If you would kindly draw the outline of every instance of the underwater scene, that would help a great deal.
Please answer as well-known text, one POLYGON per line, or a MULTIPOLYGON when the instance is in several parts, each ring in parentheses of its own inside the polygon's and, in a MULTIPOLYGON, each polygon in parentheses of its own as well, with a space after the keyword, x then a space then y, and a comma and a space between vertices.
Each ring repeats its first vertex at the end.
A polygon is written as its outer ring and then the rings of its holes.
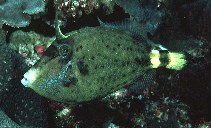
POLYGON ((0 128, 211 128, 211 0, 0 0, 0 128))

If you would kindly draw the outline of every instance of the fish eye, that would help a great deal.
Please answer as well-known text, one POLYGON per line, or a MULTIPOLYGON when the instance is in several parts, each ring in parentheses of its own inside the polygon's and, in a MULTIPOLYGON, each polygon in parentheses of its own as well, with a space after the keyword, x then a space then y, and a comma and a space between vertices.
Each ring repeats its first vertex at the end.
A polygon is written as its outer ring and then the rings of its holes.
POLYGON ((68 55, 69 51, 69 48, 67 44, 62 44, 58 46, 59 55, 64 57, 68 55))

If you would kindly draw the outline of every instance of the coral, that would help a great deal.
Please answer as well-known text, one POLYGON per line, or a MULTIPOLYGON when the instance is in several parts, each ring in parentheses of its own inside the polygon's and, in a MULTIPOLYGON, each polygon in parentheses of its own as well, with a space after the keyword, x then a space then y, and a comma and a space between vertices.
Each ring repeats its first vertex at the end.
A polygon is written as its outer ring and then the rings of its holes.
POLYGON ((62 128, 64 127, 68 128, 75 127, 79 126, 79 120, 76 119, 74 112, 75 108, 76 110, 78 106, 76 105, 70 105, 63 103, 51 101, 48 102, 50 110, 52 111, 53 121, 55 122, 55 126, 58 128, 62 128))
POLYGON ((77 126, 82 127, 118 127, 122 128, 135 127, 155 127, 157 126, 166 128, 171 127, 191 128, 190 119, 188 113, 189 107, 185 104, 177 99, 173 99, 166 97, 154 99, 154 91, 159 90, 159 86, 151 88, 148 96, 145 96, 144 91, 138 95, 133 95, 126 90, 127 89, 122 89, 116 92, 109 95, 99 102, 99 101, 92 102, 88 104, 74 105, 69 105, 64 103, 60 103, 51 101, 49 102, 50 108, 53 112, 54 120, 56 124, 57 128, 64 127, 73 127, 77 126))
POLYGON ((211 127, 211 121, 207 122, 205 122, 200 124, 197 128, 207 128, 211 127))
POLYGON ((3 128, 19 128, 21 127, 17 125, 19 124, 17 124, 13 121, 2 111, 0 111, 0 127, 3 128))
POLYGON ((0 21, 0 26, 3 26, 1 25, 6 24, 13 27, 24 27, 30 24, 31 17, 30 16, 30 15, 37 14, 41 12, 44 12, 45 6, 45 1, 43 0, 38 0, 34 1, 30 0, 2 0, 4 1, 0 3, 0 16, 1 14, 0 21))
POLYGON ((74 17, 81 16, 83 12, 83 10, 86 14, 90 14, 93 10, 93 9, 97 9, 99 7, 99 3, 98 0, 56 0, 54 1, 57 8, 57 9, 62 11, 64 15, 68 16, 69 17, 74 17))
MULTIPOLYGON (((28 68, 23 59, 21 56, 7 45, 4 40, 0 40, 0 42, 2 42, 0 46, 0 60, 1 58, 0 67, 0 71, 1 69, 0 76, 0 107, 3 112, 13 121, 22 127, 24 126, 40 128, 44 128, 48 127, 47 116, 47 111, 45 105, 45 100, 40 97, 30 90, 24 88, 20 83, 20 78, 23 74, 28 68)), ((0 123, 0 126, 5 125, 7 124, 4 124, 0 123)), ((6 121, 8 120, 3 120, 6 121)))
MULTIPOLYGON (((14 84, 13 82, 13 86, 10 87, 5 95, 4 95, 1 105, 2 110, 14 121, 21 126, 35 127, 38 128, 44 128, 48 127, 48 123, 47 118, 48 120, 47 113, 47 109, 45 105, 45 103, 46 101, 41 97, 36 94, 30 90, 26 89, 19 84, 14 84)), ((14 81, 17 83, 19 82, 14 81)))
POLYGON ((32 31, 30 32, 24 32, 20 30, 13 32, 10 37, 10 46, 24 57, 27 65, 30 66, 34 65, 40 58, 45 50, 48 48, 55 39, 55 37, 46 37, 42 35, 32 31))
POLYGON ((102 5, 102 6, 106 8, 104 11, 105 11, 105 15, 106 14, 109 15, 107 14, 112 14, 114 10, 115 2, 115 0, 99 0, 102 5))
POLYGON ((6 38, 6 32, 2 29, 0 29, 0 45, 5 42, 6 38))
POLYGON ((162 9, 158 9, 158 4, 157 0, 148 0, 150 1, 143 0, 139 1, 141 0, 115 0, 116 4, 123 8, 125 12, 129 14, 131 19, 139 23, 139 26, 143 26, 142 30, 140 30, 146 32, 144 33, 144 35, 142 31, 142 36, 146 36, 146 34, 147 32, 153 35, 154 35, 155 32, 159 27, 162 22, 162 21, 165 16, 165 11, 162 9))
POLYGON ((46 47, 45 46, 37 45, 39 46, 35 46, 35 48, 34 48, 37 53, 40 59, 42 57, 44 52, 46 49, 46 47))
POLYGON ((15 53, 10 50, 12 49, 8 48, 7 47, 7 46, 5 42, 5 40, 0 40, 0 60, 1 58, 0 65, 0 71, 1 69, 0 76, 0 102, 2 98, 3 93, 4 95, 8 90, 8 88, 12 86, 12 84, 13 74, 12 74, 14 71, 13 67, 10 65, 13 65, 14 61, 13 63, 13 58, 12 58, 15 53))
POLYGON ((61 10, 63 15, 68 17, 72 17, 74 18, 82 16, 83 13, 88 14, 92 13, 95 9, 97 9, 102 5, 106 6, 107 7, 107 11, 111 13, 112 11, 113 13, 114 2, 111 0, 56 0, 54 1, 57 8, 57 10, 61 10))
MULTIPOLYGON (((24 64, 24 62, 21 58, 21 56, 7 45, 5 40, 2 37, 0 40, 0 57, 2 61, 1 60, 0 67, 1 72, 0 75, 0 106, 1 110, 2 110, 0 114, 1 116, 0 123, 0 127, 16 127, 18 128, 17 123, 21 127, 25 126, 36 127, 43 127, 45 128, 47 126, 46 115, 46 110, 43 104, 43 99, 42 99, 31 91, 23 88, 18 81, 19 81, 21 75, 26 71, 28 67, 24 64), (35 122, 34 124, 31 122, 35 122)), ((6 32, 1 31, 1 35, 2 34, 6 32)), ((5 36, 0 36, 3 37, 5 36)))
POLYGON ((116 3, 125 10, 125 12, 130 14, 130 16, 139 22, 145 23, 152 18, 154 14, 152 13, 156 11, 156 0, 151 0, 148 2, 142 3, 141 1, 137 0, 129 1, 131 0, 115 0, 116 3))
MULTIPOLYGON (((123 117, 125 116, 129 117, 130 121, 129 122, 131 123, 128 123, 130 127, 154 127, 158 125, 158 126, 163 127, 171 127, 169 126, 180 127, 189 128, 191 127, 190 120, 187 113, 189 109, 187 105, 176 99, 171 99, 168 97, 162 98, 155 100, 153 100, 153 95, 154 91, 158 89, 158 87, 154 88, 151 88, 151 92, 147 95, 149 96, 144 96, 144 91, 138 95, 131 95, 131 94, 124 91, 123 95, 117 92, 107 96, 107 97, 103 99, 103 102, 107 103, 107 106, 111 109, 113 109, 119 112, 123 117), (117 98, 114 98, 118 95, 116 94, 121 95, 121 96, 117 98)), ((121 125, 117 121, 116 124, 121 125)), ((114 119, 114 123, 115 121, 115 117, 113 117, 114 119)))

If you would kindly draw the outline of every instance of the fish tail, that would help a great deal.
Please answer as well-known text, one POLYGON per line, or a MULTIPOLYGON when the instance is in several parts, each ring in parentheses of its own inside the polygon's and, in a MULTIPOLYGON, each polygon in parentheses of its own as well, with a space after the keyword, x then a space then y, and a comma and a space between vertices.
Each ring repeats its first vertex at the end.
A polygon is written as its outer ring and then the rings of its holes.
POLYGON ((152 68, 164 67, 170 69, 176 70, 180 70, 184 68, 187 63, 186 56, 185 54, 177 52, 171 52, 167 50, 151 50, 150 54, 149 57, 150 55, 150 60, 152 68))

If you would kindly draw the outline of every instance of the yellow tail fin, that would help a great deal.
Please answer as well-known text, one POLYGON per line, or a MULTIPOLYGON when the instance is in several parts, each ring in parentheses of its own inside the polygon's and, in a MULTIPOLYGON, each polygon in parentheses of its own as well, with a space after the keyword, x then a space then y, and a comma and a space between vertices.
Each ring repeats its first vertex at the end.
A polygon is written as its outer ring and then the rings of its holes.
POLYGON ((186 58, 184 54, 180 53, 172 52, 168 52, 166 58, 167 56, 168 63, 163 63, 161 59, 160 59, 162 55, 163 54, 160 54, 159 50, 152 50, 150 54, 150 60, 152 68, 165 67, 169 69, 180 70, 185 66, 187 62, 185 58, 186 58))

